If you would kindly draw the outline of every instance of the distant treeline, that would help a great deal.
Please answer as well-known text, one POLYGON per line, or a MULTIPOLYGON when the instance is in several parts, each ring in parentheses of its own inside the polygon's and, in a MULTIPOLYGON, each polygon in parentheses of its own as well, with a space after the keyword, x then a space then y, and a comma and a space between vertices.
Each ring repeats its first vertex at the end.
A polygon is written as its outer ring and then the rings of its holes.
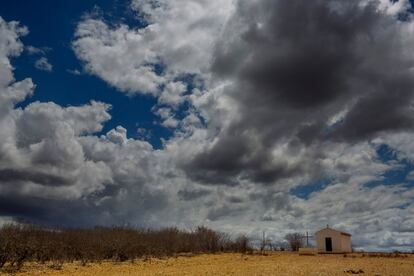
POLYGON ((32 225, 20 225, 13 224, 0 227, 0 269, 19 270, 26 261, 33 261, 43 263, 50 262, 58 268, 65 262, 79 261, 83 264, 90 262, 99 262, 104 260, 125 261, 148 257, 160 257, 173 256, 180 253, 194 253, 241 252, 251 251, 248 239, 244 235, 232 240, 229 235, 203 227, 199 227, 193 231, 180 230, 176 228, 168 228, 160 230, 140 229, 129 227, 96 227, 92 229, 49 229, 32 225))

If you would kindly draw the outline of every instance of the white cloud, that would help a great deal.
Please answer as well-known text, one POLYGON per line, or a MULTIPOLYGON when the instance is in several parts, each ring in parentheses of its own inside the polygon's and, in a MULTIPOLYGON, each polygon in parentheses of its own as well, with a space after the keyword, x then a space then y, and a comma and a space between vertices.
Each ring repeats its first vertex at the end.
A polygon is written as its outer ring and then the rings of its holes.
POLYGON ((49 51, 52 49, 48 47, 40 47, 42 48, 35 47, 31 45, 27 45, 26 47, 25 45, 25 51, 30 55, 44 55, 49 51))
POLYGON ((154 65, 159 63, 157 55, 151 48, 147 46, 148 43, 145 37, 145 30, 137 30, 131 29, 123 24, 116 29, 112 29, 101 20, 89 18, 79 23, 75 35, 76 39, 73 43, 73 47, 78 58, 84 62, 85 70, 90 73, 98 76, 120 90, 130 94, 141 93, 157 94, 160 86, 164 78, 155 72, 154 65))
POLYGON ((179 73, 196 73, 205 72, 209 67, 212 51, 217 37, 221 32, 223 26, 234 10, 234 1, 230 0, 218 1, 196 0, 187 1, 183 0, 173 1, 168 1, 164 0, 156 1, 151 0, 147 1, 136 0, 132 2, 131 6, 136 10, 144 13, 149 25, 146 29, 154 39, 150 47, 159 54, 162 60, 167 66, 167 70, 179 73))
POLYGON ((22 110, 13 110, 8 117, 8 129, 13 131, 2 137, 3 147, 8 154, 2 156, 1 169, 5 171, 19 173, 24 176, 21 180, 6 179, 1 188, 3 195, 11 194, 37 195, 41 198, 78 198, 103 189, 105 182, 111 183, 111 174, 105 164, 92 162, 86 158, 82 147, 78 139, 83 135, 99 131, 102 127, 102 123, 111 118, 107 112, 108 106, 104 104, 93 102, 89 105, 78 107, 63 108, 53 103, 44 103, 34 102, 22 110), (24 188, 19 190, 15 189, 16 181, 24 188), (46 179, 55 179, 50 181, 46 179))
POLYGON ((36 68, 42 71, 52 72, 53 70, 53 68, 52 63, 51 65, 46 57, 42 57, 37 60, 36 59, 35 66, 36 68))
POLYGON ((0 86, 4 87, 10 84, 14 80, 12 72, 13 68, 10 62, 9 57, 18 56, 23 50, 23 45, 19 39, 20 36, 24 36, 28 34, 28 29, 25 27, 21 27, 18 22, 14 21, 8 22, 4 21, 0 16, 0 37, 2 38, 0 41, 0 61, 2 66, 0 68, 0 86))
POLYGON ((391 15, 397 15, 401 13, 407 12, 411 5, 409 0, 396 0, 398 1, 390 0, 379 0, 380 3, 379 8, 380 9, 391 15))
POLYGON ((154 108, 153 110, 155 114, 159 116, 162 120, 162 125, 167 128, 175 128, 178 126, 179 122, 174 116, 174 114, 171 108, 164 107, 162 108, 154 108))
POLYGON ((77 76, 81 75, 82 73, 77 69, 67 69, 66 71, 71 74, 77 76))
POLYGON ((121 144, 122 145, 128 142, 127 135, 127 130, 121 126, 119 126, 114 129, 110 131, 106 134, 107 139, 112 142, 117 144, 121 144))
POLYGON ((30 45, 29 45, 25 47, 25 49, 30 55, 39 54, 43 54, 45 53, 44 50, 41 49, 30 45))
POLYGON ((207 1, 194 0, 190 1, 132 1, 131 7, 138 12, 144 13, 149 25, 141 29, 122 25, 111 27, 101 19, 87 18, 78 24, 73 43, 73 48, 78 58, 84 62, 85 69, 90 73, 98 76, 113 86, 129 94, 151 94, 157 97, 161 93, 160 88, 162 84, 166 84, 167 88, 161 100, 175 104, 182 101, 178 94, 168 96, 171 92, 170 86, 176 86, 180 84, 174 82, 174 78, 178 77, 183 74, 196 74, 207 73, 215 40, 233 8, 232 0, 220 1, 207 1), (165 67, 162 72, 157 71, 156 66, 160 64, 165 67))
POLYGON ((407 175, 406 180, 410 181, 414 181, 414 171, 411 172, 407 175))
POLYGON ((166 104, 171 106, 176 107, 184 101, 186 99, 181 95, 186 92, 187 88, 185 84, 181 82, 171 82, 167 84, 166 85, 158 99, 158 103, 161 104, 166 104))
POLYGON ((71 224, 86 225, 91 223, 104 224, 122 223, 127 220, 154 225, 155 219, 151 217, 158 210, 165 212, 165 205, 169 200, 168 194, 174 195, 175 184, 170 186, 173 167, 165 164, 166 160, 164 154, 154 151, 151 145, 143 141, 128 139, 125 128, 119 127, 99 137, 95 134, 102 130, 103 124, 111 118, 109 114, 110 105, 93 101, 86 105, 63 107, 51 102, 34 102, 22 109, 14 106, 33 93, 34 87, 30 79, 16 82, 13 77, 12 67, 9 61, 10 57, 18 55, 24 47, 18 38, 28 32, 25 28, 21 28, 17 22, 6 23, 0 17, 0 71, 4 73, 0 85, 0 129, 0 205, 8 206, 7 213, 2 214, 2 221, 12 218, 27 218, 34 222, 71 224), (73 212, 68 212, 68 206, 78 213, 74 221, 73 212), (33 218, 32 214, 44 214, 33 218))

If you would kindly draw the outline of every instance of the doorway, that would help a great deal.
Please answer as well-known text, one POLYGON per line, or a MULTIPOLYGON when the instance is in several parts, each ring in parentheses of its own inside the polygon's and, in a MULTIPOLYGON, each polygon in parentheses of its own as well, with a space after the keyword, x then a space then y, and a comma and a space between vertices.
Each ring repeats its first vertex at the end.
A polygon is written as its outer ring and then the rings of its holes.
POLYGON ((332 252, 332 240, 329 236, 329 238, 325 238, 325 247, 327 252, 332 252))

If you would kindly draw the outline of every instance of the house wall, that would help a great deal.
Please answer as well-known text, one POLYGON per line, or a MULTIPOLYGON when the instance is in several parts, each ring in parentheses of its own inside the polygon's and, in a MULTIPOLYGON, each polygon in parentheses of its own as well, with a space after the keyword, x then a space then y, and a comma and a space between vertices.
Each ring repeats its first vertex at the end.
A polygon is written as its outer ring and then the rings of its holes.
POLYGON ((346 235, 341 235, 341 242, 342 252, 352 252, 351 237, 346 235))
POLYGON ((332 251, 333 253, 344 252, 351 252, 351 249, 350 236, 346 236, 335 230, 327 228, 328 229, 323 229, 319 231, 315 234, 318 251, 319 252, 327 252, 325 246, 325 238, 329 238, 329 236, 332 240, 332 251))

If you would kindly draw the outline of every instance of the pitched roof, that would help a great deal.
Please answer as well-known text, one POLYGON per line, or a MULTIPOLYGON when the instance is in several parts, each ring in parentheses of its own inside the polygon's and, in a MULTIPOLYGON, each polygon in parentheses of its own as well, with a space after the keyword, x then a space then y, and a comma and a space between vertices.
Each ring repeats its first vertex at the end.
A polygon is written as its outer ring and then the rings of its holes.
POLYGON ((329 229, 327 230, 332 230, 340 233, 341 235, 352 236, 350 233, 345 232, 341 231, 328 227, 327 227, 325 228, 324 228, 320 230, 318 230, 315 234, 321 231, 325 230, 329 229))

